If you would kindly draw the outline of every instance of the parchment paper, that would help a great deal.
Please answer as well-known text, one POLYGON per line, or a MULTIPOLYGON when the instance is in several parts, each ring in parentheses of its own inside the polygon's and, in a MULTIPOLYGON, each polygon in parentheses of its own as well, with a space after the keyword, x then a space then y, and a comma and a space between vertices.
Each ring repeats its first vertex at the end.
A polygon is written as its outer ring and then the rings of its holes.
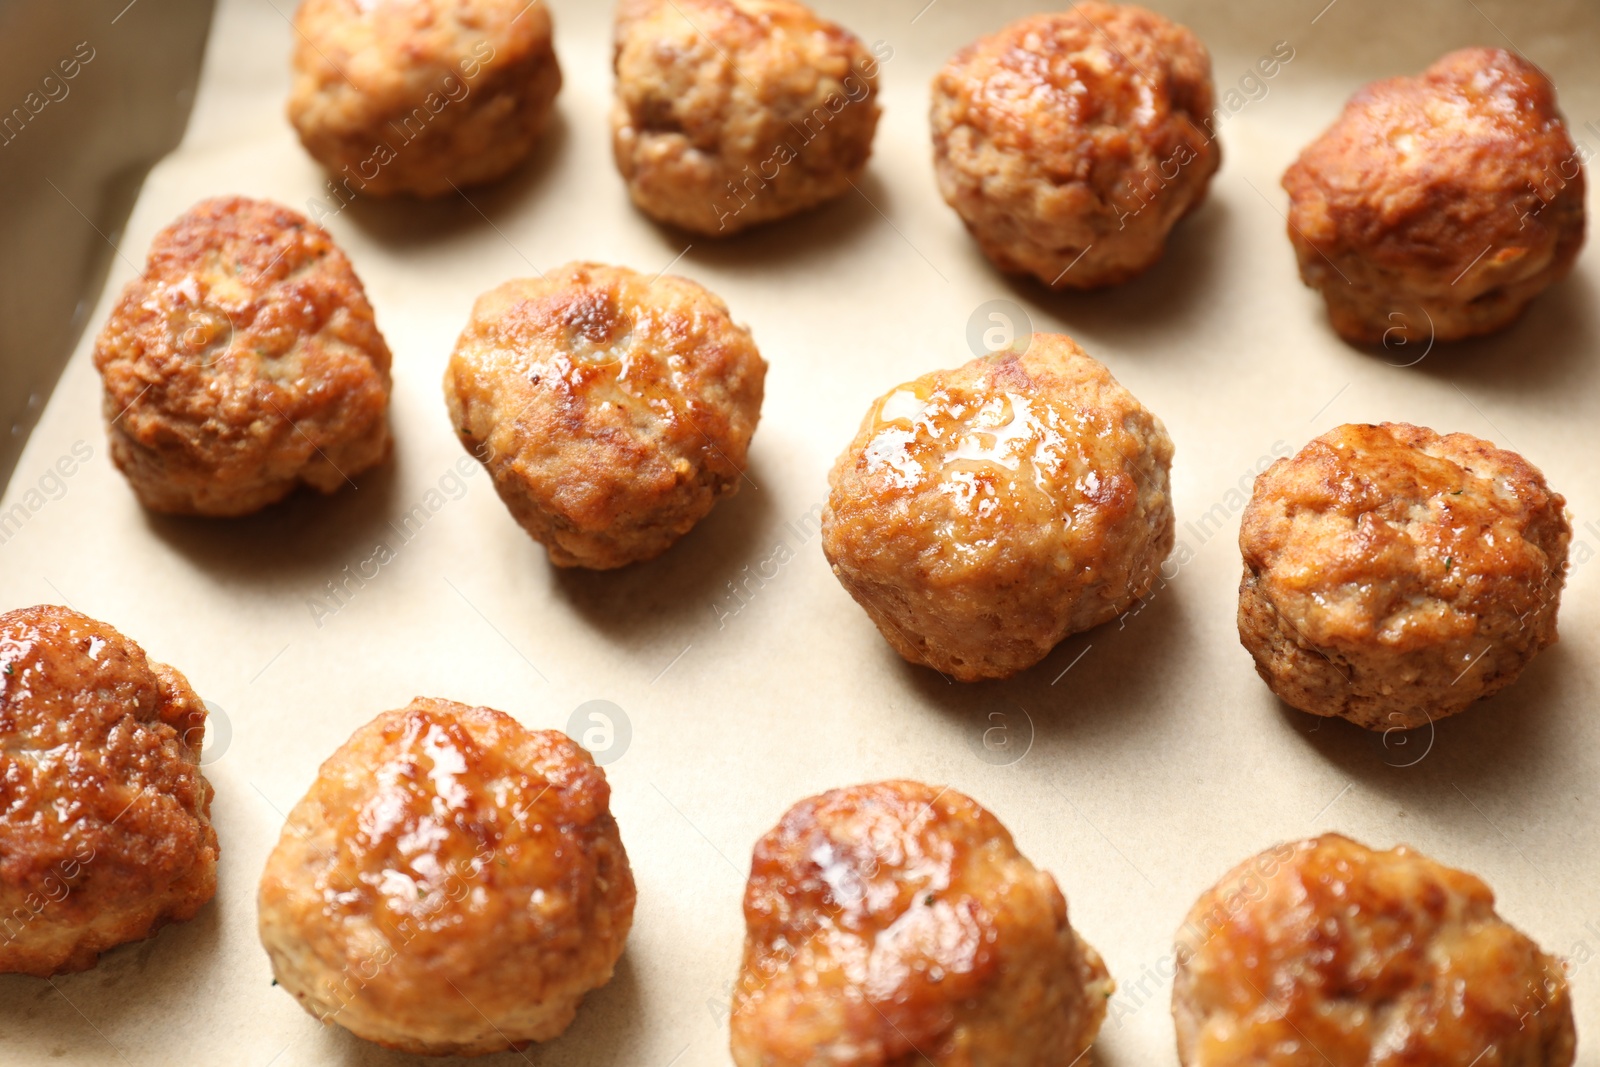
MULTIPOLYGON (((87 335, 30 441, 0 510, 23 504, 27 520, 0 547, 0 608, 63 601, 125 630, 220 708, 206 758, 223 852, 218 899, 197 918, 58 981, 0 978, 0 1062, 327 1065, 405 1061, 309 1018, 272 980, 255 934, 255 884, 284 817, 326 758, 360 723, 421 693, 502 708, 534 727, 566 728, 587 701, 611 701, 613 801, 639 884, 637 923, 614 982, 588 999, 569 1034, 520 1058, 576 1067, 726 1064, 726 1007, 743 936, 740 902, 751 845, 795 799, 833 786, 899 775, 952 785, 991 807, 1069 896, 1072 919, 1122 983, 1096 1054, 1117 1067, 1175 1064, 1168 1000, 1171 937, 1195 897, 1233 864, 1277 841, 1337 828, 1380 847, 1404 841, 1489 880, 1506 916, 1573 963, 1582 1063, 1600 1065, 1600 859, 1595 819, 1600 743, 1595 711, 1600 621, 1600 475, 1595 472, 1597 251, 1504 335, 1426 354, 1357 352, 1329 333, 1318 296, 1301 287, 1284 231, 1281 171, 1365 80, 1420 69, 1451 47, 1511 42, 1553 74, 1577 139, 1600 151, 1599 11, 1583 0, 1155 2, 1208 41, 1223 97, 1224 166, 1203 209, 1180 226, 1163 263, 1140 281, 1103 294, 1054 296, 994 273, 935 191, 925 118, 928 80, 954 48, 1039 6, 1032 0, 820 0, 818 8, 894 51, 883 67, 885 113, 871 171, 856 193, 822 211, 722 245, 661 230, 632 211, 609 158, 609 3, 556 0, 557 43, 567 80, 542 158, 502 185, 441 203, 359 202, 325 220, 363 277, 395 356, 395 462, 329 500, 305 496, 245 522, 178 521, 144 515, 107 459, 87 335), (873 398, 909 377, 968 359, 968 317, 997 298, 1025 307, 1036 328, 1069 331, 1165 421, 1178 447, 1173 480, 1181 543, 1167 582, 1136 615, 1067 641, 1041 666, 1008 684, 955 685, 899 661, 827 571, 814 531, 828 467, 873 398), (1258 680, 1235 634, 1238 514, 1256 470, 1338 423, 1389 418, 1475 433, 1525 453, 1567 497, 1577 530, 1558 646, 1543 653, 1514 688, 1433 730, 1386 738, 1285 710, 1258 680), (748 485, 663 559, 618 574, 559 574, 507 515, 481 470, 462 479, 438 381, 476 293, 577 257, 676 271, 710 285, 752 329, 772 367, 748 485), (1269 81, 1251 71, 1283 41, 1294 55, 1269 81), (358 586, 349 582, 383 543, 394 557, 358 586), (328 582, 354 589, 330 613, 328 582), (998 752, 982 740, 998 724, 1008 731, 998 752)), ((304 207, 324 186, 283 117, 291 36, 288 0, 224 0, 217 13, 196 110, 183 147, 152 172, 120 247, 139 264, 155 231, 200 197, 237 192, 304 207)), ((91 324, 96 330, 133 268, 119 256, 91 324)), ((575 727, 603 744, 600 719, 575 727)))

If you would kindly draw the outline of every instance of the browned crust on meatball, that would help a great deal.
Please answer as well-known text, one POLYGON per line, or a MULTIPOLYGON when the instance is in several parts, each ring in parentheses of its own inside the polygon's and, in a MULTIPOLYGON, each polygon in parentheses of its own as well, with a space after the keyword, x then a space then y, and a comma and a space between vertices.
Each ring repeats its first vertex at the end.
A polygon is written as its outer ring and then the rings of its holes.
POLYGON ((1008 677, 1040 661, 1067 635, 1097 626, 1119 615, 1148 592, 1175 539, 1168 477, 1173 450, 1163 425, 1100 365, 1066 336, 1039 334, 1024 355, 1004 353, 924 376, 879 398, 830 473, 830 492, 822 523, 823 549, 838 578, 901 656, 964 681, 1008 677))
POLYGON ((1275 847, 1240 865, 1198 900, 1179 933, 1173 999, 1180 1062, 1186 1067, 1311 1067, 1570 1067, 1575 1057, 1574 1022, 1563 964, 1497 915, 1491 890, 1475 876, 1439 864, 1406 847, 1380 853, 1334 833, 1275 847))
POLYGON ((617 7, 615 65, 617 94, 612 116, 614 156, 636 206, 652 218, 701 234, 723 236, 809 209, 848 191, 868 165, 880 109, 876 101, 878 62, 857 37, 793 0, 624 0, 617 7))
POLYGON ((1008 832, 990 812, 962 794, 909 781, 891 781, 830 791, 797 803, 756 846, 744 902, 747 936, 731 1021, 733 1059, 741 1067, 807 1067, 823 1062, 838 1067, 1063 1067, 1080 1062, 1098 1030, 1114 987, 1098 954, 1073 931, 1057 882, 1018 852, 1008 832))
POLYGON ((1172 226, 1201 203, 1222 156, 1211 129, 1215 105, 1209 52, 1190 30, 1144 8, 1083 0, 1067 11, 1029 16, 960 50, 934 79, 931 121, 939 186, 988 257, 1006 273, 1031 274, 1052 289, 1094 288, 1128 281, 1159 261, 1172 226))
POLYGON ((541 0, 303 0, 295 18, 294 78, 287 113, 308 153, 330 171, 331 185, 342 201, 358 194, 440 196, 503 177, 530 155, 549 120, 562 83, 548 6, 541 0))
POLYGON ((1353 96, 1336 122, 1303 152, 1282 178, 1290 198, 1289 231, 1305 283, 1324 295, 1333 328, 1355 343, 1452 341, 1500 330, 1516 320, 1537 294, 1569 273, 1585 235, 1585 178, 1581 160, 1556 104, 1554 88, 1542 70, 1502 49, 1472 48, 1449 53, 1417 77, 1396 77, 1372 83, 1353 96))
POLYGON ((235 517, 267 507, 303 484, 328 494, 386 458, 391 447, 387 419, 391 357, 359 280, 329 234, 298 213, 270 202, 235 197, 204 200, 156 235, 143 276, 129 283, 97 340, 93 359, 104 380, 104 410, 113 459, 144 506, 158 512, 235 517))
POLYGON ((575 262, 536 279, 513 280, 481 296, 451 358, 444 385, 447 404, 462 444, 485 464, 506 507, 558 566, 608 569, 656 557, 683 536, 722 498, 738 491, 763 397, 766 367, 748 330, 734 322, 722 300, 692 281, 670 275, 651 279, 624 268, 575 262))
POLYGON ((43 977, 91 968, 105 949, 150 936, 168 922, 188 920, 215 895, 218 840, 210 820, 211 788, 198 765, 208 712, 179 671, 149 660, 138 645, 109 626, 63 607, 38 606, 0 614, 0 971, 43 977))
POLYGON ((568 1027, 584 994, 609 982, 632 923, 636 887, 609 803, 609 783, 587 753, 558 731, 529 731, 502 712, 420 697, 362 727, 322 765, 317 780, 291 813, 264 872, 259 891, 259 931, 279 983, 311 1014, 388 1048, 423 1054, 486 1054, 553 1038, 568 1027))
POLYGON ((1343 717, 1369 729, 1405 729, 1450 715, 1513 682, 1536 653, 1553 642, 1571 532, 1563 497, 1549 489, 1542 474, 1521 456, 1466 434, 1441 435, 1423 427, 1386 423, 1340 426, 1261 474, 1242 519, 1240 542, 1244 563, 1238 620, 1240 636, 1264 680, 1285 703, 1314 714, 1343 717))

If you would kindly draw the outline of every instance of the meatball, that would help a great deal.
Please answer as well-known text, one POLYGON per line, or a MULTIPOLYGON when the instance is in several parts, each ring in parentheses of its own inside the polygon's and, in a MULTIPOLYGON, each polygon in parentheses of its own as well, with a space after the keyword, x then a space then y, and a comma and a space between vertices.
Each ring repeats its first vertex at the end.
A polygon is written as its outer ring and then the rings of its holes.
POLYGON ((384 713, 360 729, 322 765, 317 780, 291 813, 265 868, 259 891, 259 932, 277 980, 311 1014, 386 1047, 418 1054, 485 1054, 554 1038, 568 1027, 584 994, 609 982, 631 926, 636 894, 632 874, 609 804, 609 783, 587 753, 560 732, 527 730, 503 712, 419 697, 404 709, 384 713))
POLYGON ((731 1049, 738 1067, 881 1067, 927 1063, 939 1067, 1068 1067, 1079 1062, 1098 1031, 1114 988, 1100 957, 1068 923, 1067 904, 1053 877, 1030 864, 994 815, 961 793, 908 781, 891 781, 835 790, 797 803, 756 846, 743 906, 748 931, 731 1016, 731 1049))
POLYGON ((1258 478, 1241 523, 1240 544, 1244 562, 1238 616, 1239 635, 1268 686, 1288 705, 1316 715, 1339 716, 1372 730, 1410 729, 1453 714, 1513 682, 1537 652, 1557 640, 1556 622, 1571 533, 1562 496, 1550 490, 1541 473, 1520 456, 1466 434, 1441 435, 1423 427, 1386 423, 1341 426, 1313 441, 1292 458, 1279 460, 1258 478))
POLYGON ((1497 915, 1491 890, 1475 876, 1439 864, 1406 847, 1379 853, 1335 833, 1277 846, 1240 865, 1198 900, 1178 934, 1173 1002, 1180 1062, 1186 1067, 1299 1067, 1320 1064, 1329 1067, 1570 1067, 1574 1060, 1574 1023, 1562 964, 1497 915))
POLYGON ((166 923, 191 919, 215 895, 218 841, 210 819, 211 788, 199 768, 207 711, 180 672, 148 659, 138 645, 109 626, 63 607, 37 606, 0 614, 0 971, 43 977, 91 968, 105 949, 150 936, 166 923))
POLYGON ((891 391, 872 405, 857 435, 834 465, 822 523, 822 546, 835 574, 901 656, 964 681, 1008 677, 1037 663, 1064 637, 1111 620, 1147 594, 1175 540, 1168 473, 1174 449, 1163 426, 1106 369, 1066 336, 1039 334, 1027 350, 978 358, 953 371, 936 371, 891 391))
POLYGON ((848 191, 867 166, 880 110, 876 102, 878 59, 852 34, 793 0, 620 0, 617 11, 615 60, 616 96, 612 119, 615 159, 636 207, 654 219, 705 235, 726 235, 809 209, 848 191))
POLYGON ((485 464, 508 510, 559 566, 609 569, 659 556, 707 514, 721 497, 737 492, 760 411, 766 367, 747 329, 734 323, 722 301, 694 282, 671 276, 648 278, 623 268, 576 262, 536 279, 513 280, 481 296, 449 362, 444 385, 447 404, 462 444, 485 464))
POLYGON ((1355 343, 1451 341, 1492 332, 1510 325, 1540 292, 1567 274, 1578 255, 1585 231, 1585 181, 1582 162, 1556 105, 1554 88, 1542 70, 1501 49, 1471 48, 1448 54, 1417 77, 1390 78, 1369 85, 1353 96, 1334 125, 1304 151, 1282 179, 1290 198, 1289 231, 1304 282, 1324 295, 1333 329, 1355 343))
POLYGON ((279 501, 302 484, 329 494, 386 458, 391 448, 387 417, 391 357, 359 280, 329 234, 298 213, 277 204, 234 197, 202 201, 156 236, 143 275, 129 284, 97 340, 93 359, 102 376, 111 455, 145 508, 164 513, 215 516, 242 516, 279 501))
POLYGON ((1052 289, 1088 289, 1129 281, 1159 261, 1172 226, 1201 203, 1222 155, 1210 128, 1215 108, 1209 53, 1191 31, 1141 7, 1083 0, 1066 11, 1026 17, 960 50, 934 79, 931 121, 938 183, 946 200, 962 218, 987 257, 1004 273, 1031 274, 1052 289))
POLYGON ((330 174, 329 189, 344 203, 360 194, 438 196, 503 177, 531 154, 550 117, 562 77, 552 43, 552 22, 547 3, 536 0, 303 0, 294 20, 297 36, 288 115, 306 149, 330 174))

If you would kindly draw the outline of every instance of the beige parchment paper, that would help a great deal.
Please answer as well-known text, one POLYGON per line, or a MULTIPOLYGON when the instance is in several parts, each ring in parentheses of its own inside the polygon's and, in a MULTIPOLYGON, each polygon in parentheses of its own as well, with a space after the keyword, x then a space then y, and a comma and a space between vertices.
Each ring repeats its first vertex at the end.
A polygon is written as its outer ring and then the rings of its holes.
POLYGON ((1577 140, 1600 152, 1600 10, 1587 0, 1154 0, 1209 43, 1224 107, 1224 165, 1203 208, 1178 229, 1163 263, 1141 280, 1104 294, 1055 296, 994 274, 935 191, 925 117, 928 79, 956 47, 1038 7, 1036 0, 818 0, 819 9, 893 51, 882 67, 884 115, 872 168, 856 193, 821 211, 722 245, 661 230, 632 211, 609 158, 609 3, 553 0, 566 86, 540 159, 501 185, 437 203, 359 202, 324 219, 363 277, 395 356, 395 461, 333 498, 300 497, 245 522, 180 521, 143 514, 107 459, 89 346, 155 231, 199 198, 228 192, 270 197, 305 209, 325 188, 285 121, 290 0, 222 0, 187 139, 148 179, 85 337, 30 442, 0 508, 27 512, 0 547, 0 608, 61 601, 110 622, 183 671, 218 711, 206 758, 222 852, 218 899, 196 919, 55 982, 0 977, 0 1061, 9 1064, 391 1064, 406 1061, 312 1020, 272 980, 255 933, 255 883, 283 819, 334 747, 375 714, 423 693, 502 708, 532 727, 567 728, 580 705, 609 701, 612 799, 639 882, 637 922, 618 972, 559 1041, 486 1063, 656 1067, 728 1064, 726 1010, 742 942, 741 896, 752 844, 795 799, 833 786, 899 775, 952 785, 993 808, 1033 860, 1059 877, 1077 924, 1122 983, 1095 1054, 1114 1067, 1175 1064, 1168 1002, 1171 936, 1194 898, 1235 862, 1277 841, 1337 828, 1379 846, 1405 841, 1488 879, 1510 919, 1571 960, 1583 1064, 1600 1064, 1600 715, 1600 475, 1593 462, 1600 411, 1596 248, 1510 332, 1447 350, 1370 354, 1340 344, 1296 275, 1277 182, 1285 166, 1362 82, 1420 68, 1455 46, 1511 43, 1552 73, 1577 140), (968 318, 991 299, 1021 305, 1037 329, 1070 332, 1164 419, 1178 447, 1173 476, 1180 542, 1166 582, 1136 615, 1068 640, 1037 668, 1008 683, 959 686, 899 661, 829 574, 814 535, 827 469, 873 398, 904 379, 968 359, 968 318), (1284 710, 1258 680, 1235 634, 1238 515, 1256 470, 1338 423, 1384 418, 1470 432, 1524 452, 1568 498, 1576 530, 1559 645, 1542 654, 1514 688, 1429 732, 1386 738, 1284 710), (618 574, 559 574, 514 523, 451 435, 438 382, 476 293, 577 257, 687 274, 722 294, 772 364, 748 484, 663 559, 618 574), (372 569, 381 544, 392 558, 336 603, 327 586, 372 569), (1266 80, 1256 65, 1283 43, 1293 56, 1266 80), (999 725, 1001 753, 982 742, 999 725))

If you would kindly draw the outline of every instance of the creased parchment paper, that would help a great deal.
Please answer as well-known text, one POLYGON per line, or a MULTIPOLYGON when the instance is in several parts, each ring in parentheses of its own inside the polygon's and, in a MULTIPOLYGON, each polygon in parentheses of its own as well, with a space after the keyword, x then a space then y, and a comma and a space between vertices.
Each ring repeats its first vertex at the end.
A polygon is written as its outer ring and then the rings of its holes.
MULTIPOLYGON (((1173 1064, 1170 939, 1195 897, 1233 864, 1277 841, 1337 828, 1377 846, 1406 842, 1489 880, 1507 917, 1571 960, 1583 1064, 1600 1064, 1600 721, 1595 714, 1600 615, 1596 248, 1510 332, 1446 351, 1357 352, 1333 338, 1285 239, 1280 173, 1361 83, 1419 69, 1450 48, 1509 41, 1552 73, 1577 140, 1600 152, 1600 10, 1584 0, 1156 2, 1198 32, 1214 52, 1225 160, 1204 207, 1180 227, 1163 263, 1139 281, 1102 294, 1055 296, 994 274, 935 191, 925 116, 929 78, 956 47, 1036 8, 1026 0, 822 0, 818 7, 892 53, 882 65, 884 117, 871 170, 856 193, 821 211, 722 245, 661 230, 632 211, 609 158, 609 3, 557 0, 554 11, 566 85, 540 159, 501 185, 437 203, 360 201, 324 218, 365 282, 395 356, 395 461, 333 498, 301 497, 245 522, 180 521, 144 515, 107 459, 87 336, 30 442, 1 508, 27 512, 0 546, 0 608, 60 601, 114 624, 185 673, 218 711, 206 758, 222 849, 219 896, 201 916, 56 982, 0 978, 0 1063, 382 1065, 404 1060, 309 1018, 272 980, 255 933, 255 883, 287 811, 354 727, 420 693, 494 706, 535 727, 572 728, 606 751, 614 805, 639 883, 637 923, 613 983, 589 997, 569 1034, 520 1058, 565 1067, 726 1065, 726 1006, 743 936, 740 901, 752 843, 797 798, 837 785, 901 775, 953 786, 994 809, 1032 859, 1058 876, 1076 924, 1122 983, 1095 1054, 1116 1067, 1173 1064), (991 299, 1025 307, 1036 329, 1068 331, 1164 420, 1178 446, 1173 478, 1180 542, 1164 583, 1137 614, 1067 641, 1041 665, 1010 683, 962 686, 902 664, 829 574, 815 536, 827 469, 873 398, 905 379, 968 359, 968 318, 991 299), (1238 515, 1256 471, 1338 423, 1384 418, 1470 432, 1524 452, 1568 498, 1576 530, 1559 645, 1542 654, 1515 687, 1432 730, 1386 738, 1284 710, 1258 680, 1235 634, 1238 515), (617 574, 559 574, 515 524, 450 433, 438 383, 475 295, 499 282, 578 257, 686 274, 713 288, 752 329, 772 369, 747 485, 664 558, 617 574), (1293 57, 1264 79, 1257 62, 1287 48, 1293 57)), ((137 264, 158 228, 199 198, 226 192, 271 197, 306 210, 326 189, 283 118, 291 37, 289 0, 223 0, 215 20, 200 94, 184 146, 152 172, 120 247, 137 264)), ((96 330, 134 268, 119 258, 92 318, 96 330)))

